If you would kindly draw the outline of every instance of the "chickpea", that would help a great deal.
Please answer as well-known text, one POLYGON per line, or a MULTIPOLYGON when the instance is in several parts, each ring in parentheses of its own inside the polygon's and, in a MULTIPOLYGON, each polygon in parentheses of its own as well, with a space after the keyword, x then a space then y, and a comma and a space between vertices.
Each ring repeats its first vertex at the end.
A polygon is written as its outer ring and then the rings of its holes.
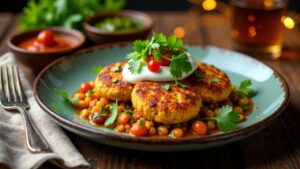
POLYGON ((126 124, 125 127, 126 131, 129 131, 131 127, 130 124, 126 124))
POLYGON ((147 121, 146 120, 145 125, 149 130, 152 126, 153 128, 154 123, 153 125, 153 121, 147 121))
POLYGON ((94 81, 92 81, 88 83, 91 85, 94 89, 94 81))
POLYGON ((73 97, 76 98, 80 99, 81 100, 85 99, 85 94, 80 92, 76 92, 78 93, 75 93, 73 97))
POLYGON ((216 125, 215 122, 211 121, 208 121, 206 122, 207 128, 209 131, 214 130, 216 129, 216 125))
POLYGON ((168 130, 167 126, 163 125, 162 125, 160 126, 159 126, 157 130, 158 130, 158 134, 161 135, 167 135, 169 131, 168 130))
POLYGON ((137 120, 142 116, 138 113, 134 113, 133 116, 134 119, 137 120))
POLYGON ((102 98, 99 100, 101 105, 105 106, 109 104, 109 101, 107 99, 103 98, 102 98))
POLYGON ((237 107, 234 107, 234 111, 239 114, 242 114, 243 113, 243 109, 239 106, 235 106, 237 107))
POLYGON ((243 114, 239 114, 239 120, 240 122, 245 120, 245 116, 243 114))
POLYGON ((95 105, 95 106, 92 107, 92 112, 99 112, 100 110, 100 106, 95 105))
POLYGON ((125 108, 125 106, 121 104, 121 105, 118 106, 118 112, 124 112, 125 108))
POLYGON ((208 117, 214 117, 215 113, 211 110, 209 110, 211 109, 207 110, 205 116, 208 117))
POLYGON ((126 128, 125 127, 124 125, 120 124, 115 127, 115 131, 120 132, 124 132, 126 128))
POLYGON ((87 109, 83 109, 82 111, 81 109, 80 116, 83 118, 88 118, 91 113, 91 111, 87 109))
POLYGON ((89 105, 92 99, 90 98, 92 97, 86 97, 84 100, 84 102, 88 105, 89 105))
POLYGON ((150 127, 149 131, 149 135, 156 135, 157 131, 155 127, 150 127))
POLYGON ((82 100, 80 101, 76 104, 76 107, 78 107, 82 109, 86 108, 90 105, 89 104, 82 100))
POLYGON ((245 98, 241 98, 239 101, 239 105, 248 105, 250 101, 249 100, 246 96, 245 98))
POLYGON ((99 99, 100 95, 98 92, 93 93, 91 96, 93 99, 99 99))

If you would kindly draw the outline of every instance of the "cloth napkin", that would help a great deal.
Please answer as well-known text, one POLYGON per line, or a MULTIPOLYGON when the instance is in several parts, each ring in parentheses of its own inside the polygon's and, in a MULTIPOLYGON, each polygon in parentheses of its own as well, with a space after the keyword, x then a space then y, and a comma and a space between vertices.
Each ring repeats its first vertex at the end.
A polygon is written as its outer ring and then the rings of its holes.
MULTIPOLYGON (((8 112, 0 107, 0 165, 5 165, 13 169, 26 169, 37 168, 47 161, 50 161, 63 168, 89 168, 89 164, 78 151, 59 126, 50 119, 47 115, 38 105, 33 95, 32 89, 25 77, 25 75, 20 71, 23 84, 30 107, 28 111, 29 115, 50 146, 52 152, 39 153, 33 154, 27 149, 25 136, 24 123, 21 114, 17 112, 8 112)), ((14 55, 11 53, 7 53, 0 57, 0 65, 17 64, 14 55)), ((32 77, 27 79, 33 79, 32 77)))

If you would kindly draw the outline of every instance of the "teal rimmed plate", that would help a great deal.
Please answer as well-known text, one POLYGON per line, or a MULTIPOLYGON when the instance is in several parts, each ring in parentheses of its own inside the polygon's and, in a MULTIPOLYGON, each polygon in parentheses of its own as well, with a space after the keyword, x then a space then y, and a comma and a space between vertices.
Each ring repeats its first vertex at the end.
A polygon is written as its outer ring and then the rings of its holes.
POLYGON ((196 60, 205 62, 214 65, 227 73, 233 84, 238 85, 242 80, 251 79, 253 83, 253 88, 258 92, 253 99, 256 109, 248 116, 246 121, 238 124, 238 128, 229 132, 219 132, 215 134, 204 136, 189 136, 177 139, 165 138, 134 137, 124 133, 118 133, 111 129, 96 127, 90 124, 85 120, 76 115, 72 106, 63 101, 53 90, 57 88, 67 91, 70 95, 77 89, 82 82, 91 81, 97 76, 91 70, 93 66, 104 66, 111 63, 124 60, 125 55, 132 50, 132 45, 121 43, 119 44, 112 44, 86 49, 79 52, 71 56, 57 60, 45 68, 37 77, 34 84, 34 94, 39 104, 51 118, 63 127, 77 134, 94 141, 109 145, 132 149, 154 151, 170 151, 191 150, 207 148, 222 145, 242 139, 268 126, 283 110, 287 105, 289 94, 288 86, 282 76, 272 69, 259 61, 242 54, 214 47, 210 47, 202 48, 198 46, 185 45, 187 49, 196 60))

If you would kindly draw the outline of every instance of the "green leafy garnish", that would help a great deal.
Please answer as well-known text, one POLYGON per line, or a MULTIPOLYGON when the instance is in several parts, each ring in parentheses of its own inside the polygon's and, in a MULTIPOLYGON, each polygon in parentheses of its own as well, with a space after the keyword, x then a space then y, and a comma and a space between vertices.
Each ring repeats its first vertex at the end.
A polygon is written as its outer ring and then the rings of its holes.
POLYGON ((124 7, 126 0, 101 0, 103 1, 95 0, 29 0, 26 7, 23 10, 23 14, 18 19, 20 28, 22 31, 43 28, 51 26, 61 26, 67 28, 73 28, 77 29, 82 30, 83 21, 88 18, 98 13, 109 12, 114 12, 118 11, 124 7))
POLYGON ((145 121, 141 120, 139 122, 140 127, 141 126, 145 126, 145 121))
POLYGON ((117 72, 122 71, 122 67, 120 66, 115 66, 110 70, 113 72, 117 72))
POLYGON ((239 117, 238 113, 234 112, 232 107, 227 105, 226 106, 222 106, 218 113, 216 117, 212 117, 202 118, 199 119, 206 120, 216 120, 218 127, 221 131, 230 131, 236 128, 237 127, 236 123, 239 121, 239 117))
POLYGON ((197 79, 203 78, 204 76, 204 74, 198 71, 195 71, 194 74, 197 79))
POLYGON ((124 112, 127 114, 129 114, 130 120, 132 122, 135 120, 133 116, 133 112, 129 106, 126 107, 124 112))
POLYGON ((54 92, 59 95, 66 101, 70 104, 73 105, 77 104, 80 100, 81 99, 75 98, 70 98, 67 92, 64 91, 59 89, 54 89, 54 92))
POLYGON ((112 79, 113 84, 114 83, 117 83, 119 81, 117 80, 119 79, 116 78, 112 79))
POLYGON ((152 39, 148 40, 138 40, 134 41, 133 46, 134 51, 128 54, 126 58, 128 59, 129 69, 131 73, 136 74, 140 72, 142 67, 146 61, 148 56, 153 55, 155 60, 160 61, 164 56, 164 51, 169 51, 170 58, 164 58, 170 60, 170 71, 173 77, 176 79, 181 77, 183 73, 187 73, 192 70, 192 66, 188 59, 188 56, 184 47, 183 40, 179 39, 174 35, 167 37, 164 34, 160 33, 159 34, 153 33, 152 39))
POLYGON ((214 78, 210 79, 211 84, 212 83, 216 83, 220 82, 220 79, 218 78, 214 78))
POLYGON ((170 86, 171 88, 170 84, 166 84, 162 85, 162 88, 167 91, 170 90, 170 86))
POLYGON ((96 74, 100 73, 100 71, 104 68, 101 66, 95 66, 92 68, 92 72, 96 73, 96 74))
POLYGON ((242 81, 239 86, 240 87, 236 89, 236 91, 241 93, 248 97, 250 97, 254 96, 255 92, 251 87, 252 83, 251 80, 247 79, 247 80, 242 81))
POLYGON ((95 92, 94 90, 90 90, 88 91, 87 91, 85 95, 88 97, 92 96, 95 92))
POLYGON ((93 119, 97 119, 99 117, 99 113, 93 113, 92 119, 93 117, 93 119))
POLYGON ((250 108, 246 105, 240 105, 243 111, 248 111, 249 109, 250 108))
POLYGON ((184 88, 187 87, 186 85, 177 80, 175 80, 175 84, 180 87, 184 88))
POLYGON ((104 124, 104 126, 108 126, 112 125, 115 121, 117 117, 118 111, 117 113, 118 103, 117 101, 113 104, 110 117, 108 118, 107 119, 104 124))

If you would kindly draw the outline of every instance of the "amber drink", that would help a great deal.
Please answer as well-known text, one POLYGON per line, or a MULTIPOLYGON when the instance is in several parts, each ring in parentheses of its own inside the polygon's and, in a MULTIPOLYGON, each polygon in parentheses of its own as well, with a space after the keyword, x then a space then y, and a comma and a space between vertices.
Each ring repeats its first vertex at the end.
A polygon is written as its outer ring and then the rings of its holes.
POLYGON ((237 50, 248 53, 253 54, 257 56, 268 56, 274 58, 278 58, 281 53, 283 34, 283 27, 282 20, 284 16, 286 9, 287 2, 283 0, 234 0, 231 2, 232 8, 232 21, 231 34, 233 41, 234 46, 237 50))

